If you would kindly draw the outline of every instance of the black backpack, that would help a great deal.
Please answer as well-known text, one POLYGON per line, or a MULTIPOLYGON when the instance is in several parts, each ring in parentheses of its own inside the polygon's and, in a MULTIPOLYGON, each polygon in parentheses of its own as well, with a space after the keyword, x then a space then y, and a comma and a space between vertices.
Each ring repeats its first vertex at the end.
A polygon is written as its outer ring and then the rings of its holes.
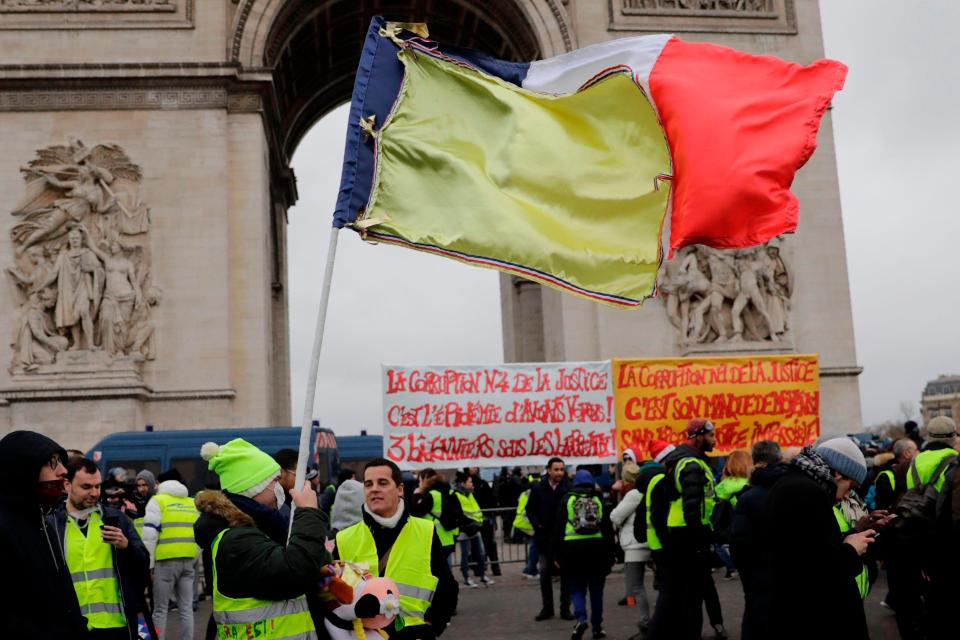
POLYGON ((916 538, 925 537, 933 531, 936 519, 937 504, 940 494, 935 486, 939 478, 947 472, 948 468, 957 463, 957 455, 948 455, 942 459, 926 483, 921 483, 915 461, 911 464, 908 472, 912 477, 915 486, 902 495, 893 511, 898 516, 891 521, 891 525, 897 530, 899 534, 907 538, 916 538))

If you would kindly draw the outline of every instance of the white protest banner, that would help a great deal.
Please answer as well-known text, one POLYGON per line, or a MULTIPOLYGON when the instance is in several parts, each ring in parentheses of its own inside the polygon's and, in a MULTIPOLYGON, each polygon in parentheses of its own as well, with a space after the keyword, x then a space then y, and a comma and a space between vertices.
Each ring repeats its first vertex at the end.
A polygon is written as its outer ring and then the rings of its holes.
POLYGON ((384 417, 384 456, 404 469, 493 466, 543 465, 549 457, 556 456, 571 464, 616 462, 616 451, 611 367, 609 361, 596 362, 532 363, 492 365, 438 366, 383 365, 384 417))

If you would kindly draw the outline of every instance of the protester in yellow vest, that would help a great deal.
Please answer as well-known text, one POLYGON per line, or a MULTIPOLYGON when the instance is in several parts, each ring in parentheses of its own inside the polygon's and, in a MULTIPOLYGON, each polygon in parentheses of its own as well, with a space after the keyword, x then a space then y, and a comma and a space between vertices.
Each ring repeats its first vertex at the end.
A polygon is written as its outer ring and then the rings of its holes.
POLYGON ((487 586, 494 584, 494 580, 485 575, 486 563, 486 550, 481 534, 484 519, 481 509, 474 494, 474 477, 464 472, 457 471, 454 494, 459 502, 463 515, 457 538, 460 549, 460 567, 463 578, 463 585, 469 588, 475 588, 479 585, 469 578, 469 566, 473 564, 475 574, 481 583, 487 586))
POLYGON ((444 631, 457 604, 458 587, 450 572, 433 524, 422 518, 412 517, 405 507, 401 471, 393 462, 379 457, 366 464, 363 474, 364 496, 363 520, 336 535, 336 556, 343 561, 367 563, 372 574, 391 578, 399 588, 401 613, 385 631, 391 640, 432 640, 444 631))
POLYGON ((581 640, 588 627, 586 598, 589 591, 590 605, 590 622, 593 640, 601 640, 607 636, 603 628, 603 592, 605 580, 615 561, 613 531, 594 478, 588 470, 580 469, 574 476, 571 490, 563 497, 562 517, 554 534, 559 538, 553 546, 561 550, 559 557, 561 575, 567 577, 576 622, 570 640, 581 640))
POLYGON ((311 615, 305 594, 315 593, 322 576, 322 567, 331 560, 323 545, 328 523, 317 508, 317 497, 305 481, 303 489, 290 491, 295 508, 290 538, 287 544, 288 521, 279 514, 278 507, 283 501, 283 490, 278 482, 280 467, 273 458, 242 439, 237 438, 221 446, 211 442, 202 446, 201 455, 220 479, 221 491, 203 491, 195 500, 200 515, 195 526, 196 541, 204 552, 205 573, 213 584, 213 615, 219 638, 238 638, 316 640, 316 623, 311 615))
POLYGON ((956 554, 957 525, 951 522, 960 504, 947 479, 954 479, 959 463, 958 453, 960 442, 955 421, 950 416, 936 416, 926 424, 926 442, 921 452, 913 459, 906 475, 906 485, 908 490, 931 483, 938 493, 938 530, 931 533, 929 539, 911 540, 917 553, 925 579, 919 586, 925 603, 923 626, 926 636, 932 638, 948 637, 956 634, 956 620, 955 607, 960 590, 957 586, 957 575, 953 570, 957 564, 953 558, 956 554), (945 560, 944 549, 951 550, 945 560), (952 498, 947 503, 943 498, 952 498), (927 552, 920 553, 920 548, 927 552))
POLYGON ((712 540, 711 518, 715 500, 714 480, 707 455, 716 445, 715 427, 708 419, 696 418, 689 421, 685 429, 686 441, 662 460, 667 472, 661 484, 663 500, 654 508, 654 518, 661 519, 665 514, 667 537, 659 541, 664 547, 658 559, 663 570, 660 581, 660 592, 649 627, 651 639, 700 637, 704 599, 709 597, 707 608, 716 637, 727 638, 719 608, 707 583, 712 585, 710 544, 712 540))
POLYGON ((67 499, 52 516, 59 544, 69 569, 82 614, 87 620, 89 640, 126 640, 137 638, 138 613, 144 609, 143 595, 148 571, 148 555, 129 518, 116 509, 100 504, 101 488, 101 474, 96 464, 85 458, 79 458, 67 465, 67 499))
POLYGON ((159 640, 165 640, 170 597, 176 597, 178 615, 180 620, 181 640, 192 640, 194 624, 193 607, 196 572, 196 560, 199 550, 194 538, 194 527, 198 514, 193 499, 189 497, 187 487, 180 481, 166 474, 161 474, 161 481, 154 496, 148 502, 145 508, 143 541, 150 555, 151 567, 153 571, 154 622, 158 630, 159 640))
POLYGON ((454 499, 451 487, 437 471, 431 468, 425 468, 418 473, 418 486, 410 500, 411 515, 428 519, 433 523, 444 552, 447 556, 448 564, 451 564, 456 538, 459 533, 459 527, 443 525, 458 525, 458 518, 456 513, 450 513, 450 500, 454 499))

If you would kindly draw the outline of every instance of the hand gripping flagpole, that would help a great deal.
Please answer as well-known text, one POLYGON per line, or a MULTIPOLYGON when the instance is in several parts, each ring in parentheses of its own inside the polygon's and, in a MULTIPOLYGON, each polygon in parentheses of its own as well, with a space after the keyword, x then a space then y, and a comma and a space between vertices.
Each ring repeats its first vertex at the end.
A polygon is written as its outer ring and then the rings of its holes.
MULTIPOLYGON (((322 287, 321 296, 308 375, 299 445, 299 451, 294 488, 300 491, 305 481, 307 460, 309 452, 309 442, 312 429, 314 402, 315 403, 319 363, 323 339, 339 232, 339 228, 333 227, 331 231, 322 287)), ((292 528, 294 505, 291 510, 291 518, 290 523, 292 528)))

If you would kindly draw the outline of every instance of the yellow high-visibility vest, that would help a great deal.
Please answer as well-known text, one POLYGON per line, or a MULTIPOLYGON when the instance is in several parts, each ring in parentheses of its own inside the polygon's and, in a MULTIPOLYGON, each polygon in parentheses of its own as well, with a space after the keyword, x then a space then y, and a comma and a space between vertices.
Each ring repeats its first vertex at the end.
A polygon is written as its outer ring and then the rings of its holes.
MULTIPOLYGON (((857 587, 862 599, 866 598, 870 591, 869 572, 864 564, 861 571, 855 579, 857 587)), ((847 534, 851 529, 851 527, 844 517, 839 504, 833 507, 834 514, 839 526, 841 534, 847 534)))
POLYGON ((86 536, 82 532, 73 517, 68 514, 66 518, 65 551, 66 559, 82 614, 87 618, 87 629, 106 629, 127 627, 127 621, 124 614, 118 580, 114 566, 112 546, 103 540, 101 534, 102 519, 100 512, 92 512, 89 517, 86 536))
MULTIPOLYGON (((715 492, 713 474, 708 464, 699 458, 693 457, 680 459, 674 470, 674 480, 678 494, 682 494, 680 479, 681 474, 686 465, 692 463, 698 464, 703 468, 706 478, 706 484, 704 488, 704 499, 701 506, 701 524, 705 526, 712 526, 711 518, 715 504, 715 492)), ((687 523, 683 510, 682 495, 670 503, 668 518, 668 527, 680 527, 687 526, 693 523, 687 523)))
POLYGON ((167 494, 156 494, 153 499, 157 501, 161 509, 161 519, 155 555, 156 560, 162 560, 180 558, 195 558, 199 550, 194 537, 194 524, 198 518, 198 513, 193 499, 186 497, 178 497, 167 494))
POLYGON ((232 639, 243 640, 251 639, 264 640, 317 640, 317 635, 305 596, 279 601, 270 601, 253 598, 231 598, 220 593, 216 565, 218 549, 224 535, 230 529, 225 529, 216 536, 212 546, 213 570, 213 617, 217 626, 217 638, 224 640, 232 639))
POLYGON ((526 514, 526 508, 531 490, 527 489, 520 497, 518 503, 515 517, 512 526, 516 529, 528 535, 533 535, 534 529, 532 524, 526 514))
MULTIPOLYGON (((431 551, 435 528, 424 519, 409 517, 390 550, 384 576, 394 580, 400 592, 399 596, 401 613, 395 624, 396 629, 424 623, 424 615, 431 603, 438 581, 431 571, 431 551)), ((373 576, 379 576, 379 559, 374 539, 367 525, 362 521, 337 533, 336 544, 341 560, 351 562, 366 562, 373 576)))

